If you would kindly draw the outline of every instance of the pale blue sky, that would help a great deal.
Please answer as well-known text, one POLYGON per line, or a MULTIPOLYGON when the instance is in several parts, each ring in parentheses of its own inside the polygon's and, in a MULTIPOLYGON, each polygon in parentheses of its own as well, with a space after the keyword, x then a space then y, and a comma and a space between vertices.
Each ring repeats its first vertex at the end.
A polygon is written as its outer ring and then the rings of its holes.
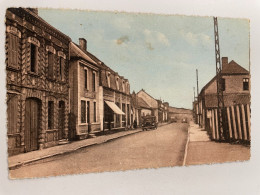
MULTIPOLYGON (((216 74, 215 65, 214 34, 213 17, 202 17, 144 14, 102 12, 71 10, 43 9, 39 9, 39 15, 49 23, 67 35, 71 37, 73 42, 78 43, 78 38, 82 37, 88 40, 87 46, 88 51, 95 55, 107 65, 124 77, 129 79, 131 91, 135 90, 136 92, 143 88, 151 95, 155 98, 169 102, 171 106, 190 108, 192 107, 193 93, 193 89, 196 85, 196 67, 199 71, 199 90, 216 74)), ((227 56, 229 61, 233 60, 248 70, 249 62, 249 21, 245 19, 230 19, 218 18, 219 28, 221 57, 227 56)))

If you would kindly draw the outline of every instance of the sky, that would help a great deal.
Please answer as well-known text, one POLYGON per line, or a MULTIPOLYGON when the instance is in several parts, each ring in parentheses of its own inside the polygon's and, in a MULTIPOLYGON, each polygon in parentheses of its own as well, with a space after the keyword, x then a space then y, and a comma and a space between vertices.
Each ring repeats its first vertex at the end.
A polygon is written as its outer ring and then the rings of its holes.
MULTIPOLYGON (((170 106, 188 108, 192 108, 192 103, 194 95, 192 87, 196 87, 196 69, 198 69, 199 81, 199 90, 213 78, 216 72, 214 33, 213 17, 211 17, 148 14, 115 12, 90 11, 76 10, 54 9, 39 9, 39 16, 66 35, 70 36, 73 42, 78 43, 78 38, 85 38, 87 41, 87 50, 98 58, 115 71, 129 80, 131 92, 143 89, 156 99, 160 99, 164 101, 169 102, 170 106)), ((245 19, 218 18, 218 23, 220 42, 220 53, 221 57, 228 57, 229 61, 233 60, 249 71, 249 20, 245 19)))

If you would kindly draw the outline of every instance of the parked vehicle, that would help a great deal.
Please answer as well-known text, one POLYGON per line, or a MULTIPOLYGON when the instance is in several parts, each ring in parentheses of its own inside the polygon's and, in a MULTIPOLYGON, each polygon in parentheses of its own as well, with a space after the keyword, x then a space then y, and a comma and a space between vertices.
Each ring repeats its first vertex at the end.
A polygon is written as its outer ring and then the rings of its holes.
POLYGON ((157 129, 158 123, 157 125, 156 118, 155 116, 143 116, 142 119, 142 130, 145 131, 143 130, 153 129, 157 129))
POLYGON ((170 120, 171 123, 176 123, 177 122, 177 118, 175 117, 171 117, 170 120))
POLYGON ((185 118, 183 118, 182 121, 182 123, 187 123, 187 119, 185 118))

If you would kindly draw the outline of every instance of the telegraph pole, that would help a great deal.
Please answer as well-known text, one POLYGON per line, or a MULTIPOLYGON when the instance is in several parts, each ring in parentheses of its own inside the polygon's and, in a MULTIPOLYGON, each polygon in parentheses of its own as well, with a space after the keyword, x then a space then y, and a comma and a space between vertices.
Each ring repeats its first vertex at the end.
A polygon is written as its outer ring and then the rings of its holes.
POLYGON ((222 78, 221 71, 222 69, 220 57, 219 36, 218 31, 218 24, 217 17, 213 17, 214 21, 214 29, 215 45, 215 49, 216 65, 216 69, 217 87, 217 91, 218 107, 217 111, 218 115, 218 131, 220 136, 220 140, 223 139, 224 139, 224 124, 223 120, 224 116, 224 101, 222 85, 222 78))
POLYGON ((201 123, 200 118, 200 108, 199 97, 199 93, 198 80, 198 69, 196 69, 196 73, 197 87, 197 95, 198 109, 198 114, 199 118, 198 116, 198 121, 199 127, 201 123))

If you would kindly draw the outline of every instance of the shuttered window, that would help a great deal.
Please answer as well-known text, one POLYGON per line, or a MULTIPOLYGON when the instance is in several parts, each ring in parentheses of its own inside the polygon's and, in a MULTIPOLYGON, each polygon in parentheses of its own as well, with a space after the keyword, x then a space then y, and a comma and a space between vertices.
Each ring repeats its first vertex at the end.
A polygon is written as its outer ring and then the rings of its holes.
POLYGON ((16 36, 12 34, 9 34, 9 39, 8 56, 8 66, 16 68, 18 67, 18 63, 19 47, 19 37, 16 36))
POLYGON ((54 54, 50 52, 48 52, 48 78, 53 79, 54 77, 54 54))
POLYGON ((63 81, 65 80, 65 71, 64 73, 65 69, 65 62, 64 58, 60 57, 59 60, 59 70, 60 80, 63 81))
POLYGON ((17 125, 17 121, 18 105, 18 98, 16 97, 11 98, 8 102, 7 106, 7 110, 8 118, 7 117, 8 123, 7 121, 8 125, 8 134, 13 134, 18 132, 17 125))

